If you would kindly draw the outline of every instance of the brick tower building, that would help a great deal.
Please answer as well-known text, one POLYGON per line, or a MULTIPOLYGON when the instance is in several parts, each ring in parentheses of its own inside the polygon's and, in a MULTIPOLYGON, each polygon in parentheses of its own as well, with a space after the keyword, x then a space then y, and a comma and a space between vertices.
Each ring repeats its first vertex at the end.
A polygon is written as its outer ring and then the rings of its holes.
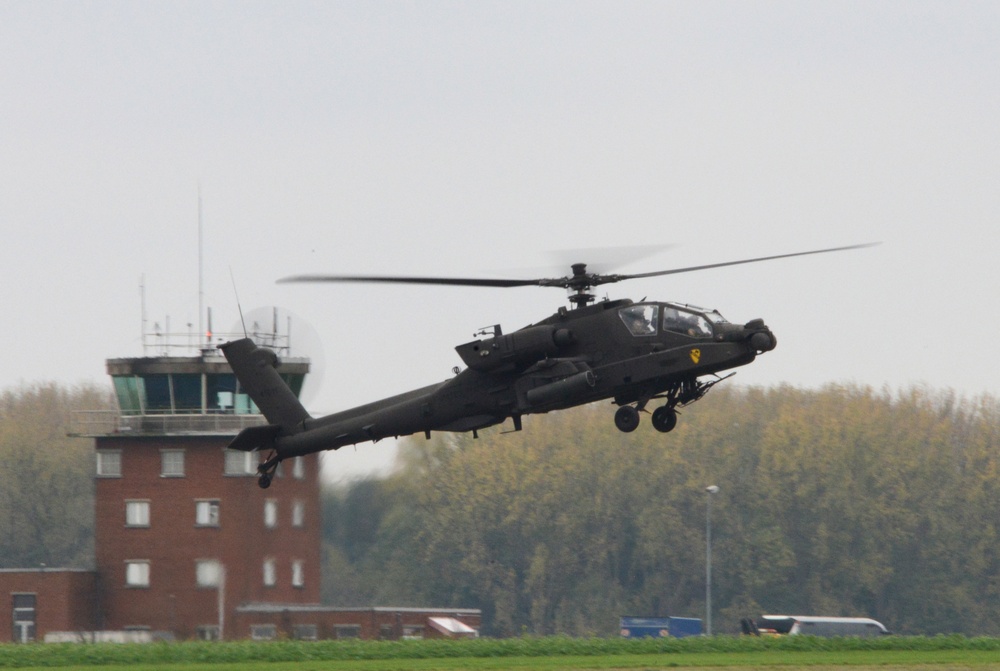
MULTIPOLYGON (((316 454, 285 462, 281 479, 265 492, 256 487, 256 455, 223 449, 242 427, 262 421, 251 401, 241 392, 228 364, 215 350, 205 349, 199 357, 162 357, 109 360, 107 365, 114 384, 120 412, 111 431, 94 431, 97 462, 95 527, 96 562, 103 629, 165 631, 181 638, 222 636, 238 604, 261 602, 314 605, 320 601, 320 541, 319 464, 316 454)), ((307 359, 284 359, 279 371, 299 391, 309 366, 307 359)))

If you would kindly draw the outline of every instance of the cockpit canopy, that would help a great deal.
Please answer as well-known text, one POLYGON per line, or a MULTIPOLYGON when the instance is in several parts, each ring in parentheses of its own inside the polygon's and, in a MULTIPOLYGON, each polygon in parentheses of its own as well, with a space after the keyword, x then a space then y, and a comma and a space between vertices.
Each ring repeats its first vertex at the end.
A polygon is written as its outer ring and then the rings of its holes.
POLYGON ((660 331, 676 333, 695 338, 711 338, 714 332, 713 325, 727 322, 717 311, 704 309, 686 305, 642 303, 622 308, 619 312, 619 316, 632 335, 637 337, 656 336, 660 331))

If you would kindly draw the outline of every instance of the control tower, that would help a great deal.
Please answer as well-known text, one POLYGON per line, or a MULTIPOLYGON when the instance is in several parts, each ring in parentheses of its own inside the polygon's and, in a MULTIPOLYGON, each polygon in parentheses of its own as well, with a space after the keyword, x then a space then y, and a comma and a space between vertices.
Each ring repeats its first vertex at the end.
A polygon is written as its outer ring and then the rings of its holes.
MULTIPOLYGON (((155 638, 240 638, 246 636, 226 628, 236 617, 237 606, 255 603, 291 607, 320 603, 320 535, 319 456, 309 455, 284 462, 276 475, 278 485, 264 493, 256 485, 256 466, 264 455, 224 449, 243 427, 266 423, 208 336, 207 342, 183 352, 185 338, 156 334, 157 355, 106 360, 118 404, 115 411, 86 413, 77 433, 94 438, 96 454, 95 523, 98 629, 148 632, 155 638)), ((309 359, 289 356, 288 340, 273 333, 251 335, 258 343, 274 349, 279 356, 278 371, 298 396, 309 369, 309 359)))

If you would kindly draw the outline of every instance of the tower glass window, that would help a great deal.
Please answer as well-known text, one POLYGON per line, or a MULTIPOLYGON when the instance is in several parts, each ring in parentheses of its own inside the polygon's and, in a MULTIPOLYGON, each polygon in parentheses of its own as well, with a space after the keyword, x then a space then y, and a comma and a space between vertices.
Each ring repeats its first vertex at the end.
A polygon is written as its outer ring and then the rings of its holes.
POLYGON ((172 410, 172 404, 170 384, 170 380, 168 374, 150 374, 143 376, 145 389, 146 401, 146 409, 149 414, 159 414, 170 413, 172 410))
POLYGON ((123 415, 140 415, 143 411, 142 399, 145 394, 142 378, 134 376, 113 376, 113 382, 118 400, 120 410, 123 415))
POLYGON ((202 409, 202 374, 185 374, 175 373, 171 375, 173 386, 173 411, 180 413, 200 413, 202 409))
POLYGON ((237 387, 235 375, 231 374, 206 374, 206 407, 209 412, 234 413, 237 387))

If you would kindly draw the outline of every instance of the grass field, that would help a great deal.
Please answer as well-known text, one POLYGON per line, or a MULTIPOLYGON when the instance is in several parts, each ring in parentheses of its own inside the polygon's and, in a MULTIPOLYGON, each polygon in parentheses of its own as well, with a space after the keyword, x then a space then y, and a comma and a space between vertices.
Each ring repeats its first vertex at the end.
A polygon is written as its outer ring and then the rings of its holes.
POLYGON ((447 641, 365 642, 360 641, 191 643, 151 644, 45 645, 0 645, 0 668, 55 668, 94 671, 105 669, 204 671, 268 670, 317 671, 487 670, 524 669, 567 671, 578 669, 675 669, 683 668, 767 669, 823 671, 848 667, 855 671, 888 667, 926 671, 973 669, 981 671, 1000 671, 1000 639, 958 637, 890 637, 879 639, 819 639, 805 636, 765 639, 723 637, 643 640, 543 638, 493 639, 447 641))

